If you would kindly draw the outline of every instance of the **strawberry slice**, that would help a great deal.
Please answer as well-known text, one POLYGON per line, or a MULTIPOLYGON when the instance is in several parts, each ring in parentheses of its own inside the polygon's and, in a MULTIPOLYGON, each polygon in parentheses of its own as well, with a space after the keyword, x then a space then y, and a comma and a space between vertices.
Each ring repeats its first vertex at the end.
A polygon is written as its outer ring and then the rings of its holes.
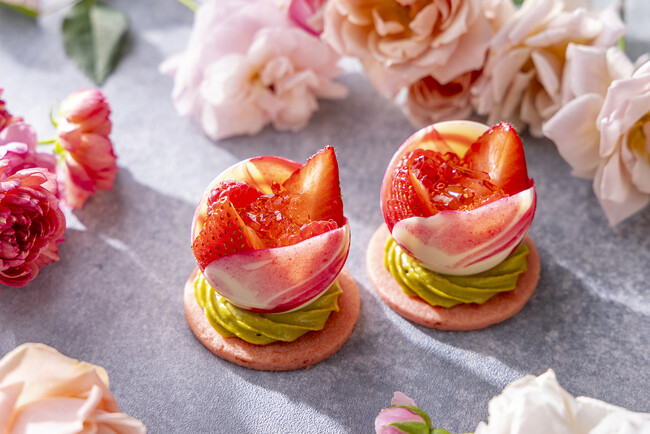
POLYGON ((514 128, 507 123, 503 122, 492 127, 473 143, 464 158, 464 162, 470 169, 485 172, 489 174, 491 182, 502 189, 507 195, 513 195, 528 188, 532 185, 527 173, 527 168, 523 146, 520 138, 514 128))
POLYGON ((390 196, 386 205, 385 218, 388 228, 392 231, 393 226, 400 220, 411 217, 424 217, 432 215, 432 211, 428 192, 422 183, 413 173, 410 169, 416 153, 418 154, 422 152, 418 150, 412 153, 407 154, 398 165, 391 187, 390 196))
POLYGON ((219 258, 233 254, 263 248, 263 243, 255 233, 245 225, 234 206, 227 196, 212 203, 209 214, 201 231, 195 239, 192 245, 193 252, 201 269, 205 269, 210 263, 219 258))
POLYGON ((309 221, 324 220, 333 220, 339 227, 343 225, 344 220, 343 213, 343 206, 339 181, 339 171, 335 153, 333 147, 327 146, 313 156, 303 165, 294 172, 281 186, 289 193, 299 195, 295 205, 307 216, 309 221))
POLYGON ((254 187, 243 181, 227 180, 218 184, 210 193, 208 200, 208 207, 210 208, 212 204, 224 197, 228 197, 234 207, 238 209, 243 208, 257 200, 261 196, 261 192, 254 187))

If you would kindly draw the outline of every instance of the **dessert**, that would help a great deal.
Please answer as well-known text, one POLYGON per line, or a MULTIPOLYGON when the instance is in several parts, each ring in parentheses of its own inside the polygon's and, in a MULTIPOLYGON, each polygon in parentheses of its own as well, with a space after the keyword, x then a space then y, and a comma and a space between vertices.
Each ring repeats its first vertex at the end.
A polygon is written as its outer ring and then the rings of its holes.
POLYGON ((327 146, 303 164, 283 158, 270 156, 252 158, 236 164, 225 171, 210 184, 197 207, 192 225, 192 248, 198 264, 185 285, 184 304, 188 324, 199 340, 216 355, 239 365, 260 370, 288 370, 306 367, 325 359, 338 350, 352 332, 359 314, 359 297, 356 283, 344 266, 350 248, 350 229, 343 212, 336 157, 333 148, 327 146))
POLYGON ((509 318, 520 310, 533 293, 539 277, 539 257, 533 241, 526 235, 534 216, 536 201, 534 182, 528 176, 522 143, 514 128, 504 122, 489 128, 483 124, 467 121, 450 121, 432 125, 417 132, 400 147, 388 165, 381 188, 381 205, 385 223, 375 232, 368 247, 367 264, 369 275, 377 293, 388 305, 404 317, 427 327, 451 330, 471 330, 486 327, 509 318))

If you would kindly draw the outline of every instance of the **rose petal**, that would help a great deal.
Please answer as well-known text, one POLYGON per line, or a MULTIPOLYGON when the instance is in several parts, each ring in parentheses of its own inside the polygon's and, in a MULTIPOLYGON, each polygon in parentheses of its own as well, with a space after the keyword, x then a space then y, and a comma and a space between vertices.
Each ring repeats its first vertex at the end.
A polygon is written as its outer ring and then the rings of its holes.
POLYGON ((554 141, 560 154, 573 169, 573 175, 592 179, 600 162, 599 150, 600 134, 596 126, 596 121, 602 105, 603 98, 597 94, 587 94, 574 99, 563 107, 550 119, 544 124, 543 131, 545 136, 554 141))
POLYGON ((593 186, 596 195, 611 226, 614 226, 646 206, 650 201, 650 196, 639 192, 631 183, 629 176, 624 172, 620 158, 618 153, 614 153, 605 163, 600 166, 595 175, 593 186))

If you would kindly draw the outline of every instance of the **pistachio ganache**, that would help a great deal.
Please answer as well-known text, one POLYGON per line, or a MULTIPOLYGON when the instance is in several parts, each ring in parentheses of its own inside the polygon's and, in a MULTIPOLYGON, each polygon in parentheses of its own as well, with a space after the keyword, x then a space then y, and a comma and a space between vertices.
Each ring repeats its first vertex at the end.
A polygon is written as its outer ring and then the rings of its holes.
POLYGON ((198 273, 194 281, 195 295, 197 302, 203 309, 209 322, 218 333, 225 337, 238 337, 250 343, 264 345, 278 341, 291 342, 310 331, 323 330, 331 312, 339 312, 338 299, 343 291, 336 280, 323 295, 314 301, 294 311, 284 313, 268 314, 255 313, 235 306, 218 293, 207 281, 202 273, 198 273))
POLYGON ((464 303, 473 303, 482 304, 498 293, 515 289, 519 275, 527 269, 526 259, 530 252, 524 241, 502 262, 489 270, 474 275, 462 276, 440 274, 423 267, 411 256, 402 249, 390 236, 386 242, 384 259, 386 267, 400 285, 405 293, 411 296, 418 296, 431 305, 448 308, 464 303))

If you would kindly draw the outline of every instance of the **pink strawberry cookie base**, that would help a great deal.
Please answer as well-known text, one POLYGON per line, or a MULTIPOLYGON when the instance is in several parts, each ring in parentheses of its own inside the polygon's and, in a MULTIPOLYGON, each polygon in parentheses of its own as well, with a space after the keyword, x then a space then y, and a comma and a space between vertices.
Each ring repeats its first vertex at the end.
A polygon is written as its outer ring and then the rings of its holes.
POLYGON ((430 305, 418 297, 411 297, 404 293, 401 287, 386 268, 384 264, 385 243, 390 234, 386 225, 382 224, 372 237, 368 247, 367 256, 367 267, 369 275, 376 292, 385 303, 402 316, 416 323, 426 327, 444 330, 465 331, 480 329, 504 321, 519 312, 532 295, 536 287, 540 273, 540 262, 538 253, 535 245, 530 237, 526 237, 525 241, 530 250, 527 260, 527 270, 519 278, 516 289, 503 293, 498 294, 482 305, 473 303, 460 305, 450 308, 446 308, 430 305))
POLYGON ((193 282, 199 268, 195 268, 185 285, 184 300, 186 319, 192 331, 201 343, 213 353, 223 359, 247 368, 266 371, 285 371, 306 368, 327 358, 333 354, 347 341, 355 326, 359 315, 360 301, 357 284, 345 267, 337 278, 344 292, 339 298, 339 311, 331 314, 323 330, 316 332, 309 332, 293 342, 277 342, 266 345, 255 345, 236 337, 225 338, 215 331, 208 321, 203 310, 196 301, 193 282))

